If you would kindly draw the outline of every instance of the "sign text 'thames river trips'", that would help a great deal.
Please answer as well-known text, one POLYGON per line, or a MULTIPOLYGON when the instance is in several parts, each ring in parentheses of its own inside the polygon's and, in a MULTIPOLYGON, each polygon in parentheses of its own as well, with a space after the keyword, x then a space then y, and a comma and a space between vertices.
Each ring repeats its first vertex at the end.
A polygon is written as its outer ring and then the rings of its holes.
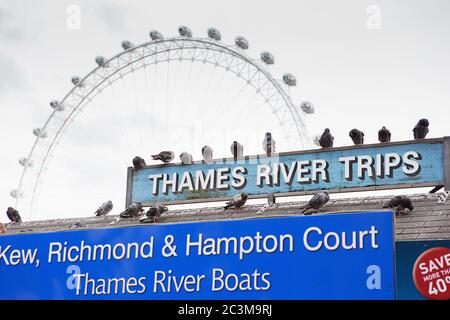
POLYGON ((244 191, 253 197, 264 196, 268 193, 297 194, 323 189, 331 190, 336 192, 354 189, 367 190, 373 188, 392 188, 420 186, 436 186, 444 183, 444 139, 432 139, 419 142, 367 146, 282 154, 272 157, 249 157, 235 161, 230 159, 217 160, 213 163, 196 163, 189 165, 171 164, 145 167, 139 170, 129 169, 127 203, 139 201, 145 205, 155 201, 176 203, 205 201, 223 199, 244 191))

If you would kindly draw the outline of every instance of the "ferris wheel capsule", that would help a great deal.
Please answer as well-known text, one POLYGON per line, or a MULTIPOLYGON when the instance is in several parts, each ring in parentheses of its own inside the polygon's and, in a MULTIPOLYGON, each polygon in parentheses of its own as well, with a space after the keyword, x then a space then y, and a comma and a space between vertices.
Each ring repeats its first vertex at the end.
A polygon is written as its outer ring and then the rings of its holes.
POLYGON ((249 48, 249 44, 248 40, 243 37, 244 36, 239 36, 235 38, 235 44, 239 47, 243 49, 247 49, 249 48))
POLYGON ((37 128, 34 128, 32 132, 33 132, 33 135, 37 136, 35 137, 45 138, 47 137, 47 133, 40 128, 36 127, 37 128))
POLYGON ((52 100, 50 103, 51 108, 57 111, 62 111, 64 110, 64 106, 60 104, 57 100, 52 100))
POLYGON ((95 63, 96 62, 98 66, 103 67, 108 67, 108 64, 106 63, 107 59, 105 57, 101 56, 97 56, 95 59, 95 63))
POLYGON ((261 60, 267 64, 274 64, 274 57, 271 53, 267 51, 262 51, 260 55, 261 60))
POLYGON ((314 106, 309 102, 307 101, 305 101, 301 103, 300 107, 304 113, 309 114, 313 114, 315 110, 314 111, 314 106))
POLYGON ((23 157, 18 160, 18 161, 21 166, 25 167, 29 167, 33 166, 33 161, 31 160, 29 160, 25 157, 23 157))
POLYGON ((295 86, 296 84, 296 79, 294 75, 290 73, 285 73, 283 76, 283 81, 286 85, 291 86, 295 86))
POLYGON ((121 42, 121 45, 124 50, 128 50, 134 48, 134 44, 131 41, 125 40, 121 42))
POLYGON ((180 26, 178 27, 178 31, 180 35, 180 36, 187 37, 192 37, 192 33, 190 29, 186 26, 180 26))
POLYGON ((220 41, 221 39, 221 34, 219 30, 213 27, 209 28, 208 27, 207 33, 209 38, 213 39, 217 41, 220 41))
POLYGON ((85 85, 81 82, 81 78, 78 76, 72 76, 71 79, 72 84, 76 86, 82 87, 85 85))
POLYGON ((159 31, 155 30, 151 30, 149 33, 150 38, 155 41, 156 40, 162 40, 163 38, 163 36, 159 31))

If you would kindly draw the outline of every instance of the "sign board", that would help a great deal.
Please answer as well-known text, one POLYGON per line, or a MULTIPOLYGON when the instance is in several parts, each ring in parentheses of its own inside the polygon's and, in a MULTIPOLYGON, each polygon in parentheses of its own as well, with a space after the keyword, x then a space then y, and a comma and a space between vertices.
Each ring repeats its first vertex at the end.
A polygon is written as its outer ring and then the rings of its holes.
POLYGON ((450 240, 422 240, 418 241, 396 241, 396 272, 397 294, 397 299, 402 300, 413 300, 438 299, 442 296, 446 297, 450 297, 450 254, 439 255, 428 261, 422 261, 421 256, 434 249, 443 248, 450 252, 450 240), (422 279, 414 279, 414 273, 420 271, 422 279), (422 287, 418 284, 423 280, 426 285, 422 287))
POLYGON ((279 195, 292 195, 309 194, 323 189, 341 192, 418 187, 444 185, 450 190, 450 138, 379 144, 296 152, 281 153, 269 158, 264 156, 250 156, 243 159, 220 159, 208 164, 200 162, 196 162, 190 165, 173 164, 150 166, 137 170, 128 168, 127 204, 139 201, 145 206, 154 202, 171 203, 181 203, 215 201, 231 197, 243 191, 247 192, 251 198, 264 197, 269 193, 275 193, 279 195))
POLYGON ((0 299, 150 299, 154 300, 203 299, 209 300, 222 299, 395 299, 393 213, 389 211, 310 216, 247 219, 231 221, 161 225, 147 225, 102 229, 0 236, 0 299))

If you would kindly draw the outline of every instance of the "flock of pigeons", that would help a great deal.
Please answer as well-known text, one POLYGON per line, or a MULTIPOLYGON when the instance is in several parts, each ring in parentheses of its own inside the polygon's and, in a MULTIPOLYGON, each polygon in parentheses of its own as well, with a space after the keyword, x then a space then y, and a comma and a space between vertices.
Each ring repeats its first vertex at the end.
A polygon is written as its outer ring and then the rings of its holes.
MULTIPOLYGON (((118 220, 141 216, 140 221, 143 223, 154 223, 159 221, 161 214, 169 210, 167 207, 160 204, 151 205, 146 213, 142 214, 144 210, 140 201, 132 204, 122 212, 120 214, 118 220)), ((313 196, 306 205, 301 208, 303 214, 308 215, 317 212, 331 199, 327 191, 320 191, 313 196)), ((412 211, 414 207, 410 198, 402 195, 394 197, 383 205, 383 208, 392 208, 397 215, 402 215, 406 214, 405 209, 412 211)), ((424 139, 427 135, 429 131, 429 121, 426 119, 420 119, 413 129, 414 139, 424 139)), ((226 210, 232 208, 241 208, 246 202, 248 197, 248 193, 242 192, 230 199, 223 208, 226 210)), ((263 142, 263 149, 268 157, 275 153, 275 141, 270 132, 266 132, 263 142)), ((334 138, 328 128, 326 128, 318 141, 319 145, 325 149, 333 147, 334 138)), ((174 160, 175 156, 173 151, 163 151, 159 153, 151 156, 153 160, 158 160, 166 164, 174 160)), ((357 129, 352 129, 349 133, 349 135, 355 145, 359 145, 364 144, 364 133, 357 129)), ((95 216, 106 216, 113 208, 113 203, 109 200, 102 204, 95 212, 95 216)), ((6 214, 11 223, 21 223, 22 219, 18 211, 12 207, 8 207, 6 214)), ((243 147, 239 142, 235 141, 230 145, 230 150, 235 160, 243 156, 243 147)), ((378 140, 382 143, 386 143, 391 141, 391 133, 384 125, 378 132, 378 140)), ((213 163, 213 151, 211 147, 206 145, 202 149, 203 163, 213 163)), ((182 164, 192 164, 193 158, 191 154, 183 151, 179 157, 182 164)), ((136 156, 132 162, 134 168, 139 169, 147 165, 143 158, 136 156)), ((0 234, 5 233, 5 226, 0 222, 0 234)))
MULTIPOLYGON (((429 131, 429 121, 426 119, 420 119, 413 129, 413 133, 414 139, 424 139, 427 135, 429 131)), ((326 128, 323 133, 318 140, 318 144, 323 148, 332 148, 333 146, 334 138, 331 133, 330 129, 326 128)), ((349 135, 355 145, 360 145, 364 144, 364 132, 361 131, 355 128, 350 131, 349 135)), ((387 143, 391 141, 391 133, 384 125, 378 132, 378 139, 380 143, 387 143)))

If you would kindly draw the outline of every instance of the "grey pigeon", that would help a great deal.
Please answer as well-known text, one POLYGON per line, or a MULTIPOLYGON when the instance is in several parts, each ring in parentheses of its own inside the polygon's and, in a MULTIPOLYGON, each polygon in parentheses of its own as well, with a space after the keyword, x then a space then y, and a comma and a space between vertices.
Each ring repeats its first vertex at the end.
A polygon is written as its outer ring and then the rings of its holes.
POLYGON ((183 163, 181 164, 192 164, 193 160, 193 159, 192 155, 186 152, 182 152, 179 157, 181 162, 183 163))
POLYGON ((120 218, 131 218, 135 217, 139 215, 144 211, 142 207, 142 203, 141 202, 138 202, 131 204, 127 209, 120 213, 120 218))
POLYGON ((413 130, 414 135, 414 139, 424 139, 427 135, 429 131, 429 121, 426 119, 420 119, 418 123, 416 125, 413 130))
POLYGON ((132 163, 133 161, 133 164, 134 168, 139 169, 140 169, 144 166, 146 166, 146 163, 144 159, 138 156, 136 156, 135 158, 134 156, 132 163))
POLYGON ((213 155, 213 151, 211 147, 206 145, 202 149, 202 155, 205 163, 208 163, 212 161, 213 155))
POLYGON ((357 129, 352 129, 349 133, 349 135, 354 143, 355 145, 359 145, 364 144, 364 133, 361 131, 357 129))
POLYGON ((263 141, 263 148, 267 156, 270 156, 276 152, 275 149, 275 141, 272 136, 270 132, 266 132, 265 137, 263 141))
POLYGON ((235 141, 231 144, 230 149, 232 154, 235 160, 243 156, 243 147, 239 142, 235 141))
POLYGON ((8 217, 11 222, 16 223, 21 223, 22 221, 21 217, 18 211, 18 210, 15 209, 11 207, 8 207, 6 212, 8 217))
POLYGON ((331 135, 330 130, 329 128, 326 128, 321 136, 319 140, 319 143, 322 148, 331 148, 333 147, 334 137, 331 135))
POLYGON ((230 208, 239 208, 243 206, 245 204, 248 197, 248 194, 244 192, 241 193, 233 197, 231 200, 227 202, 224 208, 226 210, 230 208))
POLYGON ((330 199, 329 195, 327 191, 317 192, 309 201, 308 204, 303 207, 302 209, 303 209, 302 213, 307 214, 312 214, 310 213, 306 213, 308 210, 313 209, 318 213, 320 208, 322 208, 330 199))
POLYGON ((113 204, 111 200, 109 200, 105 202, 96 210, 95 215, 96 216, 106 216, 113 208, 113 204))
POLYGON ((163 162, 164 163, 168 163, 172 161, 175 157, 174 153, 171 151, 163 151, 158 154, 150 156, 154 159, 152 160, 159 160, 163 162))
POLYGON ((154 205, 150 207, 145 216, 140 219, 140 222, 145 223, 153 222, 157 222, 160 218, 161 214, 169 210, 168 209, 166 206, 161 205, 157 204, 159 205, 154 205))
POLYGON ((402 196, 396 196, 390 199, 390 201, 386 202, 383 206, 383 208, 392 208, 394 211, 396 215, 403 214, 401 215, 405 215, 408 213, 405 213, 405 209, 407 209, 411 212, 414 208, 411 200, 409 197, 401 195, 402 196))
POLYGON ((391 133, 384 125, 378 132, 378 140, 382 143, 386 143, 391 141, 391 133))

